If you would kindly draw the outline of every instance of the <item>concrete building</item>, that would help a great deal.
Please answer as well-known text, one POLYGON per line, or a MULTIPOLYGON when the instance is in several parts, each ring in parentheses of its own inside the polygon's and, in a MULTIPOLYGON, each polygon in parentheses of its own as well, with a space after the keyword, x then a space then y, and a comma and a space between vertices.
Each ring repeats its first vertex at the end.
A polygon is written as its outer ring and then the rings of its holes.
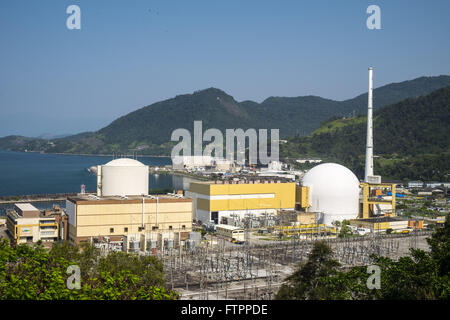
POLYGON ((370 229, 372 233, 373 232, 386 232, 387 229, 392 229, 392 231, 396 232, 408 229, 409 223, 408 219, 403 219, 395 217, 383 216, 385 217, 378 217, 362 219, 354 219, 350 220, 350 225, 357 227, 370 229))
POLYGON ((259 177, 263 177, 277 179, 281 178, 284 179, 288 179, 292 181, 295 181, 296 175, 288 172, 275 172, 267 171, 264 171, 257 173, 258 178, 259 177))
POLYGON ((382 216, 386 215, 389 216, 396 216, 396 184, 381 183, 377 184, 373 184, 362 182, 360 185, 362 192, 361 204, 360 217, 364 219, 369 217, 382 216))
POLYGON ((317 223, 331 225, 333 221, 341 221, 345 219, 352 219, 358 217, 359 209, 359 180, 349 169, 341 165, 333 163, 324 163, 316 166, 310 170, 302 177, 301 184, 297 191, 297 203, 302 203, 301 206, 311 212, 315 212, 319 215, 317 223))
POLYGON ((317 222, 316 213, 312 212, 308 212, 295 210, 296 211, 288 210, 280 210, 278 213, 278 218, 280 219, 280 223, 283 225, 293 225, 316 224, 317 222))
POLYGON ((69 239, 76 243, 88 241, 94 238, 108 237, 112 241, 121 241, 124 236, 133 237, 138 240, 142 234, 180 232, 182 241, 192 229, 192 200, 178 195, 148 196, 134 196, 120 197, 116 196, 104 197, 98 197, 90 195, 81 195, 68 198, 66 202, 66 211, 69 221, 69 239))
POLYGON ((215 170, 220 172, 224 172, 229 171, 233 168, 233 161, 227 159, 215 157, 207 156, 177 156, 172 159, 172 168, 175 170, 188 170, 201 169, 203 170, 208 169, 215 170))
POLYGON ((192 169, 200 167, 212 166, 214 161, 213 157, 209 156, 177 156, 172 159, 173 165, 172 164, 173 169, 178 170, 188 169, 192 169))
POLYGON ((309 163, 320 163, 323 161, 320 159, 306 158, 308 159, 298 159, 295 161, 302 164, 309 163))
POLYGON ((409 181, 408 184, 408 188, 423 188, 424 184, 422 181, 409 181))
POLYGON ((229 160, 225 159, 214 158, 214 166, 216 171, 224 172, 225 171, 229 171, 231 170, 233 166, 233 162, 229 160))
POLYGON ((29 203, 19 203, 14 205, 14 210, 7 210, 6 221, 7 229, 13 243, 17 244, 26 243, 34 243, 40 240, 43 242, 52 242, 57 240, 59 236, 59 224, 56 220, 55 216, 44 216, 39 210, 29 203))
POLYGON ((247 214, 254 214, 256 215, 266 213, 276 214, 277 210, 282 209, 288 209, 293 210, 295 206, 295 183, 291 182, 268 180, 250 180, 228 181, 225 180, 221 181, 195 182, 190 184, 189 191, 185 192, 186 197, 192 198, 193 202, 194 219, 203 223, 213 222, 217 225, 223 216, 237 215, 243 217, 247 214))
POLYGON ((438 182, 435 181, 431 182, 425 182, 424 184, 426 188, 433 188, 440 187, 442 186, 447 188, 450 187, 450 183, 446 182, 438 182))
POLYGON ((111 161, 104 165, 97 166, 97 196, 101 197, 104 196, 114 196, 137 195, 148 195, 149 187, 149 175, 148 166, 147 166, 136 160, 127 158, 120 158, 111 161))

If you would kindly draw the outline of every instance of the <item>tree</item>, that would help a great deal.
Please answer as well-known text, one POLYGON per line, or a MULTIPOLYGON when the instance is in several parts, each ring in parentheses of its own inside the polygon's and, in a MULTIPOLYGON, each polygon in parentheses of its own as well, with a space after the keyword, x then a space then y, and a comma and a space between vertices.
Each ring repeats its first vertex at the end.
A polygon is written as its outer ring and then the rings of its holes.
POLYGON ((450 270, 450 229, 449 216, 447 216, 446 220, 442 229, 437 229, 431 238, 426 240, 430 246, 431 250, 431 257, 437 262, 438 272, 439 276, 449 276, 450 270))
POLYGON ((450 296, 450 229, 448 216, 444 227, 436 231, 428 241, 431 251, 427 252, 415 249, 411 249, 409 256, 400 257, 398 260, 372 255, 372 264, 378 266, 381 271, 380 277, 381 283, 381 289, 369 289, 366 285, 369 275, 365 266, 352 267, 349 271, 339 270, 339 264, 332 259, 332 250, 324 243, 316 243, 310 255, 307 263, 299 266, 297 270, 287 279, 288 283, 281 287, 276 297, 278 299, 390 299, 422 300, 439 299, 448 300, 450 296))
POLYGON ((332 258, 332 251, 325 241, 319 241, 315 243, 306 263, 300 266, 294 274, 287 278, 288 284, 282 285, 276 296, 276 299, 284 300, 323 299, 329 299, 334 297, 330 292, 335 292, 336 283, 324 283, 324 277, 333 277, 338 275, 337 269, 341 264, 332 258))
POLYGON ((339 237, 347 237, 351 235, 352 233, 352 231, 350 227, 349 226, 350 222, 347 220, 343 220, 341 225, 340 234, 339 232, 339 237))
POLYGON ((41 244, 33 247, 23 244, 14 247, 10 246, 7 240, 1 240, 0 245, 0 299, 123 299, 158 299, 177 299, 179 294, 165 288, 163 268, 162 263, 154 257, 141 257, 123 252, 119 252, 103 255, 93 246, 86 244, 81 247, 64 242, 55 244, 49 252, 41 244), (66 282, 69 276, 67 273, 68 267, 74 265, 79 266, 81 273, 81 289, 69 289, 66 282))

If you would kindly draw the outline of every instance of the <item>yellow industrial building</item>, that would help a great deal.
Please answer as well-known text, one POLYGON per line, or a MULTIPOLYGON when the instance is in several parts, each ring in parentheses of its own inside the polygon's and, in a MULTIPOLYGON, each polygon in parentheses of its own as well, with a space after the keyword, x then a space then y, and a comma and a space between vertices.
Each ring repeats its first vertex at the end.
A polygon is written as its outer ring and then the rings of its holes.
POLYGON ((307 212, 310 206, 310 188, 307 186, 296 185, 296 190, 295 201, 297 209, 301 209, 307 212))
POLYGON ((244 180, 235 181, 220 180, 222 181, 192 182, 188 191, 184 194, 193 200, 194 219, 203 223, 213 222, 219 224, 222 216, 238 215, 243 217, 247 214, 254 214, 256 215, 265 213, 276 214, 277 210, 284 209, 294 210, 295 206, 295 190, 296 186, 294 182, 286 182, 279 180, 244 180))
POLYGON ((76 197, 69 197, 66 202, 66 211, 69 218, 69 239, 76 243, 90 241, 94 238, 108 237, 112 241, 120 241, 125 236, 139 238, 142 234, 175 232, 180 234, 181 240, 185 239, 192 230, 192 200, 178 195, 148 196, 117 196, 99 197, 92 195, 80 195, 76 197))
POLYGON ((388 183, 378 183, 376 184, 363 182, 359 185, 362 191, 362 198, 360 212, 360 218, 365 219, 376 216, 395 216, 396 192, 396 185, 388 183), (387 192, 391 192, 391 196, 386 196, 387 192))

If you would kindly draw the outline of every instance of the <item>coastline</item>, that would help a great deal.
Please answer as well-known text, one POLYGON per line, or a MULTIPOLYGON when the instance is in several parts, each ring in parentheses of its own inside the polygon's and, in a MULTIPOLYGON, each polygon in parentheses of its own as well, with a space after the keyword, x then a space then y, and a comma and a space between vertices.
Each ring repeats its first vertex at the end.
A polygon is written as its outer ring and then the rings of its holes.
MULTIPOLYGON (((95 154, 75 153, 55 153, 36 151, 22 151, 8 150, 4 150, 0 149, 0 151, 12 152, 21 153, 35 153, 40 154, 59 155, 70 155, 87 156, 91 156, 108 157, 112 157, 116 155, 114 154, 95 154)), ((165 158, 171 158, 171 156, 155 155, 137 155, 137 157, 146 157, 165 158)))

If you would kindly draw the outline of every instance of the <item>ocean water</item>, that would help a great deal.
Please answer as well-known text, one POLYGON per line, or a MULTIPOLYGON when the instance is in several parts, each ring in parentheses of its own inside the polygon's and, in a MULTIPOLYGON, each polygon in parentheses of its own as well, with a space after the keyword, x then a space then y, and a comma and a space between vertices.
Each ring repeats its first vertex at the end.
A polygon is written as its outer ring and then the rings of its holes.
MULTIPOLYGON (((0 196, 14 196, 38 194, 69 193, 80 192, 81 184, 86 185, 86 191, 96 191, 96 176, 90 173, 87 169, 92 166, 106 163, 114 158, 110 156, 61 155, 57 154, 26 153, 18 152, 0 151, 0 196)), ((180 177, 176 177, 169 175, 149 175, 149 189, 170 187, 181 189, 184 182, 180 177)), ((138 160, 145 164, 159 166, 171 164, 171 158, 151 157, 137 157, 138 160)))

